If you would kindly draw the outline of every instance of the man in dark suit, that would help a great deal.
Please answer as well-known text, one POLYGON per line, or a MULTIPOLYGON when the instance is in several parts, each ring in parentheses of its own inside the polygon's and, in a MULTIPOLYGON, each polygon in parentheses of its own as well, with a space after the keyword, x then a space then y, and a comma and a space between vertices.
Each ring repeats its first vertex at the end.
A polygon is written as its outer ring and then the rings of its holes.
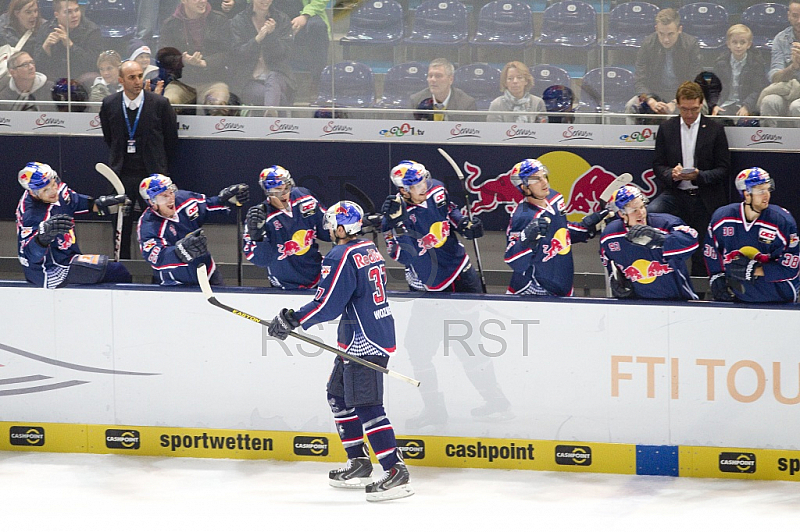
MULTIPOLYGON (((728 203, 728 195, 731 161, 725 130, 720 124, 701 114, 704 97, 701 87, 695 82, 685 82, 677 89, 676 98, 679 115, 664 122, 659 128, 656 138, 655 153, 653 168, 661 193, 648 207, 648 211, 673 214, 684 220, 697 231, 700 242, 705 238, 712 213, 719 207, 728 203)), ((708 276, 702 257, 702 244, 692 258, 692 275, 708 276)))
MULTIPOLYGON (((147 206, 143 205, 137 187, 143 178, 154 173, 169 175, 168 158, 175 150, 178 138, 176 115, 168 100, 160 95, 143 89, 143 69, 136 61, 124 61, 119 68, 119 82, 124 90, 108 96, 104 100, 99 114, 105 142, 109 147, 110 167, 119 175, 128 197, 136 200, 144 210, 147 206)), ((126 216, 123 227, 120 258, 131 258, 131 240, 133 216, 126 216)))
POLYGON ((411 95, 410 100, 412 109, 424 109, 439 110, 443 112, 433 113, 415 113, 415 118, 423 120, 473 121, 484 121, 483 116, 452 113, 453 110, 477 110, 476 100, 461 90, 452 86, 454 75, 454 66, 450 61, 444 58, 437 58, 430 62, 427 76, 428 88, 411 95))

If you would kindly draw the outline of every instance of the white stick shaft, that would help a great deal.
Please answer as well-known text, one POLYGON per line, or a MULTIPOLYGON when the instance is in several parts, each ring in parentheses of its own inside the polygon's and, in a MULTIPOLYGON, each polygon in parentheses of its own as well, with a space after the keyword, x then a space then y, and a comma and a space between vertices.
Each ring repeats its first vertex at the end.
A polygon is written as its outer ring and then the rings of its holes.
MULTIPOLYGON (((115 172, 104 163, 97 163, 95 166, 96 171, 105 177, 113 186, 117 194, 125 194, 124 186, 115 172)), ((117 213, 117 219, 114 238, 114 262, 119 262, 121 249, 121 245, 123 225, 123 209, 121 206, 117 213)))

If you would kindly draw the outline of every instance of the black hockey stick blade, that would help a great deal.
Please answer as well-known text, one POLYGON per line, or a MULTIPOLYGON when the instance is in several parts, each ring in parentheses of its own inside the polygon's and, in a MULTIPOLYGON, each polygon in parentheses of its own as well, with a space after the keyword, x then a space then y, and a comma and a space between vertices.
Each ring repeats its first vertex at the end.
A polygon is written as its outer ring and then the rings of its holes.
POLYGON ((355 196, 363 208, 366 214, 372 214, 376 212, 375 203, 366 195, 367 194, 355 185, 345 181, 344 186, 345 190, 355 196))
MULTIPOLYGON (((410 384, 419 388, 421 382, 411 378, 345 352, 309 337, 290 330, 289 335, 295 338, 342 357, 350 361, 364 366, 410 384)), ((262 319, 226 305, 218 300, 214 294, 208 280, 206 264, 201 264, 197 269, 198 282, 202 291, 208 302, 217 307, 232 313, 243 318, 267 327, 271 326, 271 321, 262 319)))

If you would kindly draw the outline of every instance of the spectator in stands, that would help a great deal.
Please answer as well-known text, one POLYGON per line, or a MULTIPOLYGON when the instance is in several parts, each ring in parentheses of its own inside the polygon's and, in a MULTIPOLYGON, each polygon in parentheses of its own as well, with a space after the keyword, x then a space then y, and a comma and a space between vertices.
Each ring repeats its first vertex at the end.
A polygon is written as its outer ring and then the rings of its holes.
POLYGON ((43 43, 36 59, 40 69, 52 79, 67 77, 76 79, 89 86, 96 76, 96 62, 99 55, 104 49, 100 27, 83 15, 82 9, 77 0, 53 0, 54 19, 49 26, 50 31, 43 43), (69 52, 70 77, 67 71, 67 51, 69 52), (66 29, 69 28, 69 36, 66 29))
POLYGON ((500 89, 505 93, 491 102, 488 112, 499 111, 516 111, 522 114, 487 114, 487 121, 494 122, 540 123, 547 122, 546 109, 543 99, 530 93, 534 85, 534 80, 527 66, 518 61, 511 61, 505 65, 501 73, 500 89))
POLYGON ((0 46, 7 44, 21 50, 28 52, 33 58, 48 34, 46 20, 39 15, 38 0, 12 0, 6 13, 0 16, 0 46), (17 45, 29 30, 31 33, 21 47, 17 45))
POLYGON ((144 42, 138 39, 132 39, 128 47, 129 60, 135 61, 140 64, 143 70, 145 80, 148 80, 157 77, 158 73, 158 67, 151 63, 151 51, 150 47, 144 44, 144 42))
POLYGON ((436 110, 441 112, 429 113, 415 113, 415 117, 422 120, 478 121, 483 117, 466 115, 450 112, 456 110, 477 110, 476 100, 463 91, 452 86, 454 78, 454 66, 450 61, 444 58, 437 58, 430 62, 427 75, 428 88, 411 95, 410 100, 412 109, 429 110, 436 110))
POLYGON ((232 19, 246 8, 247 5, 251 3, 251 0, 208 0, 213 10, 218 11, 226 15, 230 19, 232 19))
POLYGON ((677 108, 677 101, 668 99, 682 82, 693 79, 702 70, 699 45, 696 38, 682 32, 679 15, 674 9, 663 9, 656 14, 655 32, 646 37, 638 52, 635 67, 635 83, 636 95, 626 103, 626 114, 659 114, 663 115, 674 114, 677 108))
MULTIPOLYGON (((797 90, 791 91, 789 82, 797 83, 800 79, 800 0, 790 0, 788 7, 788 20, 791 25, 778 33, 774 38, 771 50, 771 60, 768 75, 769 80, 772 84, 763 91, 759 99, 760 115, 765 116, 800 116, 800 100, 796 96, 797 90)), ((777 122, 773 119, 762 119, 761 126, 774 127, 777 122)))
POLYGON ((718 101, 709 99, 708 107, 711 111, 710 115, 726 115, 747 116, 756 114, 758 97, 763 88, 767 85, 766 70, 765 66, 757 54, 748 52, 752 45, 753 35, 751 29, 739 23, 730 27, 727 32, 727 43, 728 51, 720 55, 716 62, 714 72, 720 79, 722 86, 722 91, 718 101))
POLYGON ((174 12, 161 26, 160 47, 172 47, 181 51, 184 68, 182 76, 183 83, 193 88, 196 92, 193 98, 184 91, 178 92, 171 90, 172 83, 165 87, 164 96, 168 98, 172 104, 186 104, 205 100, 205 91, 215 83, 226 82, 230 75, 228 67, 232 60, 232 43, 229 22, 226 16, 213 10, 207 0, 181 0, 174 12))
POLYGON ((288 63, 289 56, 292 46, 292 27, 288 16, 273 7, 273 0, 253 0, 251 4, 231 21, 231 30, 236 60, 234 66, 234 92, 241 94, 244 105, 273 106, 289 106, 293 104, 296 85, 293 72, 288 63))
MULTIPOLYGON (((669 213, 685 221, 701 235, 705 235, 712 212, 727 203, 731 165, 729 148, 724 128, 717 122, 701 114, 704 97, 701 87, 695 82, 685 82, 677 89, 676 98, 679 115, 663 122, 657 131, 653 169, 661 192, 652 202, 648 211, 652 213, 669 213)), ((692 258, 692 275, 699 276, 707 275, 702 255, 703 248, 702 243, 692 258)))
POLYGON ((10 76, 8 83, 0 92, 0 100, 17 100, 12 104, 0 104, 0 110, 13 111, 38 111, 53 110, 52 106, 32 103, 37 100, 49 100, 48 93, 50 89, 47 77, 40 72, 36 72, 36 64, 28 52, 20 51, 11 55, 7 63, 10 76))
POLYGON ((89 100, 95 102, 102 101, 106 96, 123 89, 119 83, 119 68, 122 62, 121 56, 115 50, 109 50, 101 53, 97 60, 97 67, 101 75, 96 78, 89 95, 89 100))
POLYGON ((294 44, 290 61, 296 69, 306 67, 312 76, 311 94, 316 93, 316 87, 322 70, 328 62, 328 52, 330 36, 330 24, 327 14, 327 0, 275 0, 274 8, 288 15, 291 19, 292 32, 294 37, 294 44))

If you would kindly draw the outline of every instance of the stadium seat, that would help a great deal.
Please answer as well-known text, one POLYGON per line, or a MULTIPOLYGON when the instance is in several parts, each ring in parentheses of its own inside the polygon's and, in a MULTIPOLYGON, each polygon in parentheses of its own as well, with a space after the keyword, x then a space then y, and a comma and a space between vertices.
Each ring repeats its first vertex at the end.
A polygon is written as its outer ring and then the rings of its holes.
POLYGON ((788 27, 788 8, 785 4, 771 3, 762 3, 748 7, 742 15, 741 23, 749 27, 753 33, 753 47, 756 49, 771 49, 773 40, 776 34, 788 27))
POLYGON ((454 75, 454 86, 462 90, 477 100, 477 110, 488 110, 491 101, 501 95, 500 84, 501 70, 486 63, 476 63, 457 68, 454 75))
POLYGON ((495 0, 483 6, 478 15, 476 33, 469 43, 474 47, 504 47, 516 49, 522 49, 529 46, 533 43, 534 35, 532 12, 528 5, 514 0, 495 0))
POLYGON ((403 40, 408 45, 420 46, 457 47, 467 43, 468 31, 468 18, 466 6, 459 1, 451 0, 428 0, 419 6, 415 12, 411 34, 403 40))
POLYGON ((344 61, 335 64, 326 66, 322 71, 319 83, 319 94, 313 105, 320 107, 334 106, 343 107, 366 107, 371 106, 374 100, 374 87, 373 74, 370 68, 362 63, 350 61, 344 61))
POLYGON ((575 108, 576 112, 597 113, 603 112, 624 113, 626 102, 630 99, 635 75, 627 69, 616 67, 594 68, 587 73, 582 80, 580 102, 575 108))
POLYGON ((571 79, 567 71, 557 66, 546 64, 541 64, 530 68, 531 73, 534 79, 534 86, 536 94, 541 96, 546 88, 554 85, 561 85, 569 87, 571 84, 571 79))
POLYGON ((117 39, 126 39, 132 37, 136 31, 137 15, 137 8, 133 0, 88 0, 85 9, 86 14, 89 19, 94 22, 100 27, 103 37, 117 39))
POLYGON ((712 3, 701 2, 684 5, 679 10, 679 15, 684 32, 697 38, 701 49, 718 50, 726 45, 726 33, 729 26, 728 21, 728 12, 723 6, 712 3))
POLYGON ((538 47, 562 47, 587 48, 595 46, 597 42, 597 17, 595 9, 590 5, 584 2, 572 0, 563 0, 547 8, 544 13, 543 20, 542 32, 535 42, 538 47))
POLYGON ((382 98, 376 101, 375 107, 391 109, 407 108, 410 104, 409 99, 410 95, 427 87, 427 66, 419 62, 408 62, 393 67, 385 74, 382 98))
POLYGON ((380 46, 394 46, 402 41, 404 34, 404 15, 402 6, 394 0, 370 0, 360 5, 350 16, 350 25, 347 34, 339 40, 343 47, 344 58, 348 60, 349 46, 354 45, 367 45, 371 47, 380 46))
POLYGON ((626 48, 639 48, 645 37, 654 32, 655 17, 660 8, 650 3, 644 2, 628 2, 617 6, 610 13, 608 21, 608 30, 604 43, 605 47, 617 49, 626 48))

